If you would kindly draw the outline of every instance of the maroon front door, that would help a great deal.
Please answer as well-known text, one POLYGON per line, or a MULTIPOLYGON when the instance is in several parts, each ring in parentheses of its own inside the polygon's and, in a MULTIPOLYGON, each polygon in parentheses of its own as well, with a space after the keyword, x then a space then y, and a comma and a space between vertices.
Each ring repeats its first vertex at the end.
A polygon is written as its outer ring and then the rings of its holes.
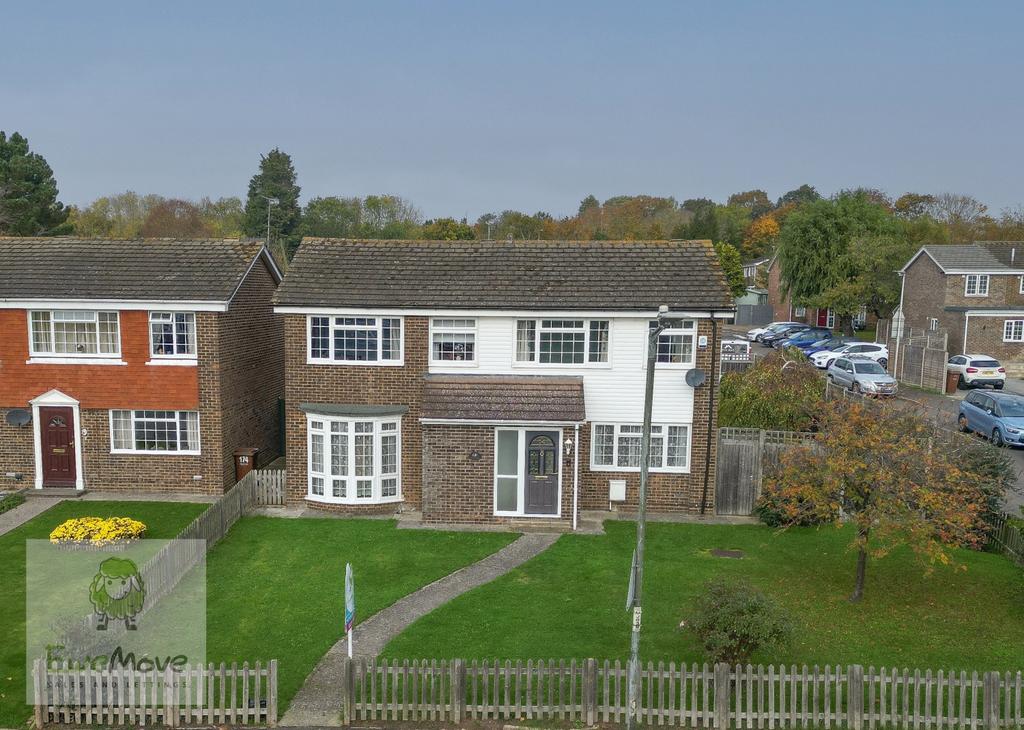
POLYGON ((824 327, 828 326, 828 309, 817 309, 817 320, 816 324, 820 327, 824 327))
POLYGON ((43 474, 42 483, 44 487, 76 487, 77 467, 75 456, 75 429, 73 408, 68 407, 39 407, 39 414, 42 463, 43 474))

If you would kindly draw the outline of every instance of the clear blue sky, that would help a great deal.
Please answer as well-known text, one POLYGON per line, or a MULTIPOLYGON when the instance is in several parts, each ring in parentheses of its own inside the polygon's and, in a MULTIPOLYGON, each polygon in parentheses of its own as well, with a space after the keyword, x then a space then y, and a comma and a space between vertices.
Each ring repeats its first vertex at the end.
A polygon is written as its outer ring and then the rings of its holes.
POLYGON ((9 3, 0 16, 0 129, 21 131, 54 167, 65 203, 85 203, 97 196, 129 189, 185 197, 243 195, 260 153, 277 146, 293 156, 304 196, 394 193, 407 197, 428 216, 469 216, 507 208, 568 214, 584 196, 636 193, 723 199, 731 192, 760 187, 774 197, 807 181, 826 194, 845 187, 876 186, 891 193, 952 191, 973 194, 995 210, 1024 203, 1023 3, 1015 2, 571 2, 559 0, 502 2, 176 2, 9 3))

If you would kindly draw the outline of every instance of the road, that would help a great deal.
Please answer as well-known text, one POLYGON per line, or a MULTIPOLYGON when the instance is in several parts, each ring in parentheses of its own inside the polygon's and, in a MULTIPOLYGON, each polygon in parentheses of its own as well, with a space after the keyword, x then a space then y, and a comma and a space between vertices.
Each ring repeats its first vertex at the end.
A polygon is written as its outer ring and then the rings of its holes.
MULTIPOLYGON (((958 404, 970 390, 960 391, 950 395, 945 395, 923 391, 903 386, 900 394, 901 398, 918 404, 921 414, 945 428, 955 428, 958 412, 958 404)), ((1017 491, 1008 493, 1006 499, 1006 511, 1015 516, 1020 515, 1024 504, 1024 447, 1008 447, 1007 452, 1013 463, 1017 473, 1017 491)), ((1024 396, 1024 379, 1007 378, 1004 391, 1024 396)), ((739 335, 746 332, 749 327, 726 326, 726 337, 740 339, 739 335)), ((751 343, 751 349, 755 359, 759 359, 772 350, 756 343, 751 343)))

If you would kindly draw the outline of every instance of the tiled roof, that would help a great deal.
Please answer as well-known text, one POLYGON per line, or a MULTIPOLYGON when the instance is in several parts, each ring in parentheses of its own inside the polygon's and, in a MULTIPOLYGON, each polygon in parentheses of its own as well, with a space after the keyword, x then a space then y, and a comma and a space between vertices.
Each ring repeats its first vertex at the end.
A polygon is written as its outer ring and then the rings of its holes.
POLYGON ((984 246, 976 244, 967 244, 963 245, 946 245, 926 246, 922 249, 946 272, 955 272, 974 271, 995 273, 1000 272, 1013 273, 1021 270, 1024 261, 1014 267, 1004 263, 984 246))
POLYGON ((168 301, 228 301, 263 248, 263 241, 228 239, 192 240, 162 239, 119 240, 64 238, 0 238, 0 299, 114 299, 168 301))
POLYGON ((545 422, 576 422, 586 420, 582 377, 456 375, 428 375, 425 380, 422 409, 423 418, 476 421, 545 422))
POLYGON ((277 304, 296 306, 479 309, 551 309, 653 310, 663 303, 676 310, 731 309, 733 304, 724 276, 709 241, 527 241, 363 241, 332 239, 304 239, 276 296, 277 304))
POLYGON ((1024 241, 979 241, 974 244, 982 247, 1002 263, 1007 266, 1019 269, 1024 265, 1024 241))

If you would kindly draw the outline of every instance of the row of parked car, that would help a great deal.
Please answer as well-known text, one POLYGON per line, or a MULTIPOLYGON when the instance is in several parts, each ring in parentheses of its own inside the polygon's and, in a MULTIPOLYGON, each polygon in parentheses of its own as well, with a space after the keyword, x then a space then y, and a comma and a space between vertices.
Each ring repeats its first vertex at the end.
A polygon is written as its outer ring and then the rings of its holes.
POLYGON ((840 356, 854 356, 863 357, 878 363, 884 370, 888 363, 888 350, 885 344, 863 342, 854 337, 837 335, 827 328, 813 327, 801 323, 789 322, 775 322, 766 327, 751 329, 746 335, 748 340, 778 348, 795 347, 807 355, 811 362, 820 369, 827 370, 840 356))

